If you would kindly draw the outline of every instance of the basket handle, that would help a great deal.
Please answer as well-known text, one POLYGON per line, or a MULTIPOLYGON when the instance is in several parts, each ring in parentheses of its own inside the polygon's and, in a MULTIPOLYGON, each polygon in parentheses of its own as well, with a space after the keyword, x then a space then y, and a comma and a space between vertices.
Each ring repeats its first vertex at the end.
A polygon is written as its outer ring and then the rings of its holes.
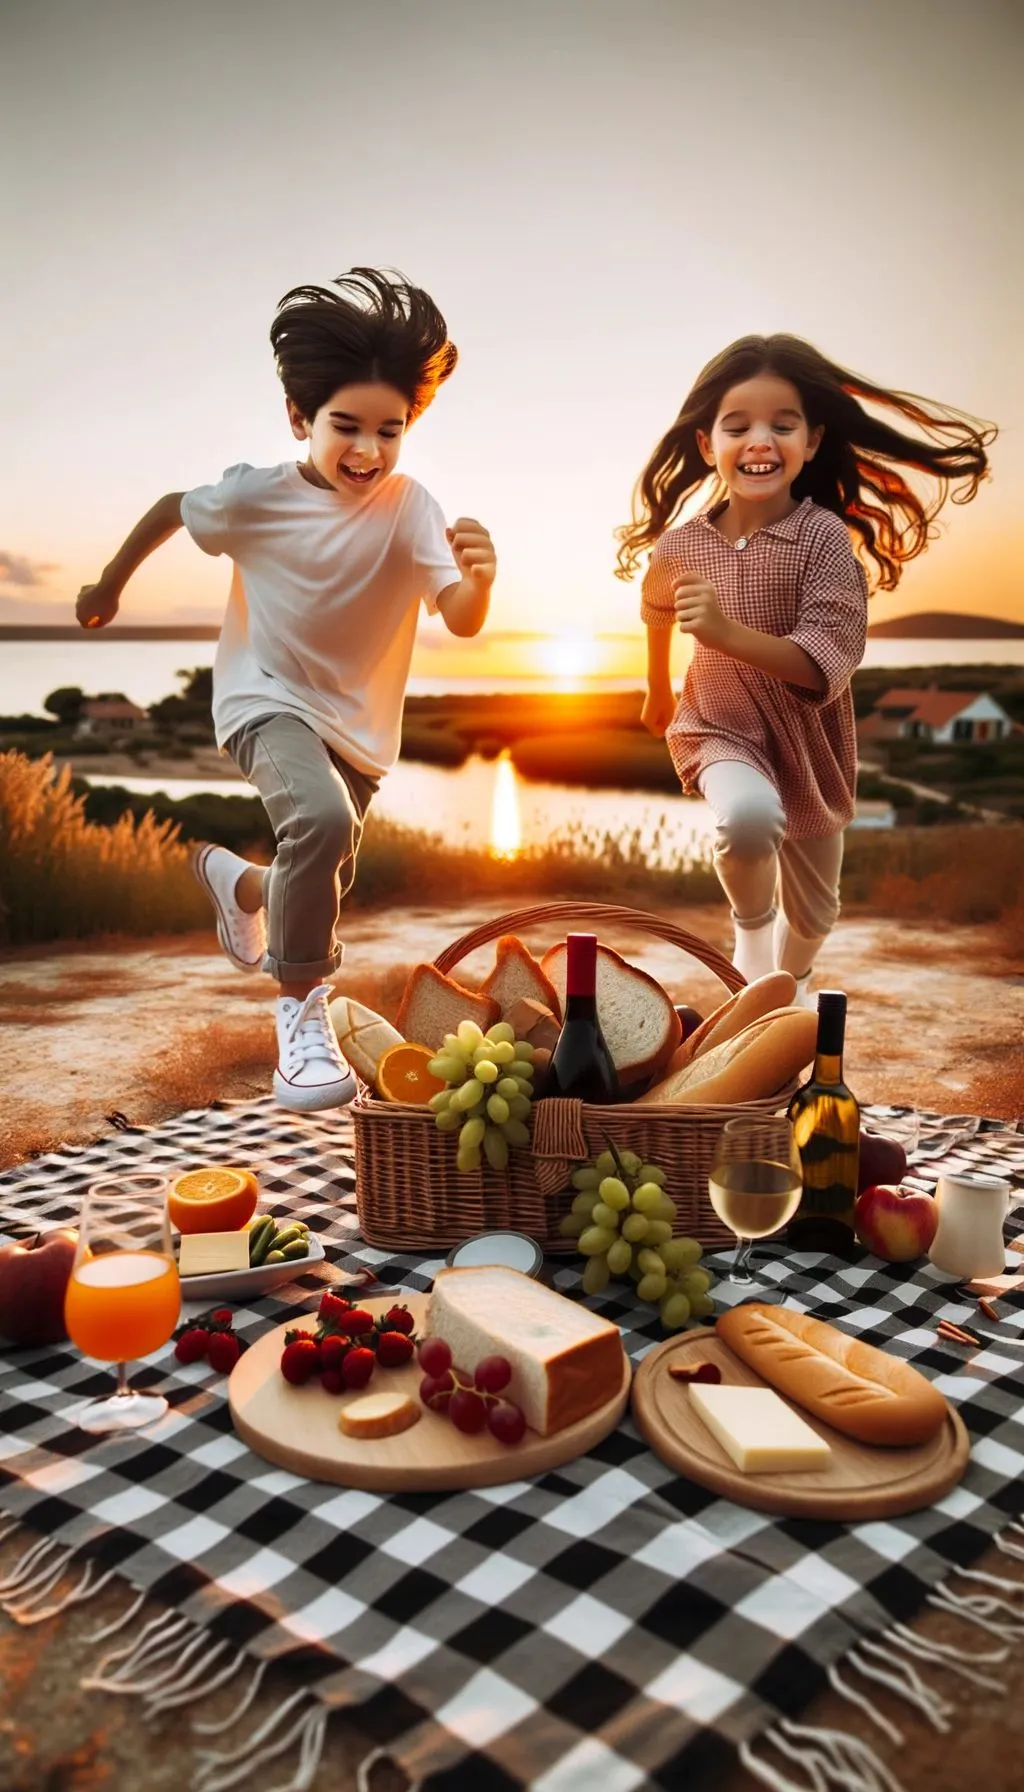
POLYGON ((539 905, 505 914, 484 923, 462 936, 439 953, 434 962, 435 968, 444 975, 477 948, 519 929, 550 922, 587 921, 606 926, 630 926, 672 945, 700 962, 725 985, 730 994, 746 986, 744 977, 716 948, 659 916, 640 910, 594 902, 563 902, 539 905))

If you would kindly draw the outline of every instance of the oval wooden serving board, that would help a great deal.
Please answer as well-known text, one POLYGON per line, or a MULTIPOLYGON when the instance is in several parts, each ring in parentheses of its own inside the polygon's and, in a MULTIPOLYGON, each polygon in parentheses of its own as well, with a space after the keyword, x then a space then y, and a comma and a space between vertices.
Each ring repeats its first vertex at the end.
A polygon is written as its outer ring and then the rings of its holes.
POLYGON ((659 1458, 681 1475, 745 1506, 780 1516, 830 1519, 852 1523, 902 1514, 927 1507, 947 1493, 962 1477, 970 1455, 970 1439, 961 1419, 951 1408, 942 1430, 927 1444, 905 1449, 871 1447, 844 1436, 792 1402, 787 1402, 832 1448, 832 1458, 827 1470, 768 1474, 742 1474, 690 1405, 688 1385, 669 1375, 669 1364, 708 1361, 720 1367, 723 1383, 760 1387, 769 1385, 709 1330, 674 1337, 648 1354, 636 1370, 631 1406, 638 1428, 659 1458))
MULTIPOLYGON (((542 1474, 587 1452, 619 1424, 628 1403, 632 1371, 624 1351, 621 1383, 612 1398, 585 1418, 545 1439, 529 1429, 519 1445, 504 1446, 487 1431, 472 1436, 459 1432, 446 1416, 423 1409, 420 1420, 408 1430, 390 1438, 372 1440, 347 1437, 338 1427, 339 1411, 366 1392, 401 1391, 417 1399, 422 1372, 415 1362, 398 1369, 377 1369, 367 1389, 334 1396, 322 1389, 317 1378, 301 1387, 288 1384, 279 1371, 286 1331, 302 1327, 313 1330, 316 1318, 311 1314, 290 1321, 264 1336, 241 1356, 228 1381, 229 1406, 236 1432, 258 1455, 298 1475, 378 1492, 450 1490, 489 1486, 542 1474)), ((377 1317, 398 1300, 408 1306, 421 1333, 429 1297, 402 1294, 364 1300, 360 1304, 377 1317)))

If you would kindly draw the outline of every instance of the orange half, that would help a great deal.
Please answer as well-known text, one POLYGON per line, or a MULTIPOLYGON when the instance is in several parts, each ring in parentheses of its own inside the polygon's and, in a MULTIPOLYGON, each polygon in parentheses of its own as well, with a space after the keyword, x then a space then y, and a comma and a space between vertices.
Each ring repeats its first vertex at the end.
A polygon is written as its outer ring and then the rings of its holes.
POLYGON ((172 1184, 168 1197, 168 1210, 171 1221, 182 1234, 242 1230, 255 1212, 259 1196, 258 1180, 251 1171, 225 1166, 213 1166, 193 1170, 178 1177, 172 1184))
POLYGON ((436 1054, 425 1046, 403 1042, 391 1047, 383 1054, 376 1067, 375 1079, 378 1092, 387 1101, 420 1105, 428 1103, 433 1096, 447 1087, 444 1081, 430 1072, 428 1066, 436 1054))

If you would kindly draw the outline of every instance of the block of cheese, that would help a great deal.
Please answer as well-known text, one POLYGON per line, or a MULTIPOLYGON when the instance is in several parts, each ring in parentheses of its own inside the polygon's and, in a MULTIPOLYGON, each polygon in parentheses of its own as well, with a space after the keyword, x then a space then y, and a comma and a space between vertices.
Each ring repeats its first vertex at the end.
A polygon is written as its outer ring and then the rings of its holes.
POLYGON ((232 1231, 186 1234, 181 1235, 178 1262, 179 1275, 184 1277, 249 1269, 249 1229, 232 1231))
POLYGON ((770 1388, 692 1383, 688 1396, 695 1411, 741 1472, 751 1475, 827 1469, 831 1456, 830 1446, 770 1388))
POLYGON ((500 1354, 512 1364, 513 1373, 504 1395, 521 1408, 528 1426, 545 1437, 567 1427, 613 1398, 623 1383, 624 1361, 619 1328, 519 1271, 498 1265, 443 1269, 435 1278, 424 1330, 427 1336, 442 1338, 451 1349, 455 1365, 472 1373, 483 1357, 500 1354))

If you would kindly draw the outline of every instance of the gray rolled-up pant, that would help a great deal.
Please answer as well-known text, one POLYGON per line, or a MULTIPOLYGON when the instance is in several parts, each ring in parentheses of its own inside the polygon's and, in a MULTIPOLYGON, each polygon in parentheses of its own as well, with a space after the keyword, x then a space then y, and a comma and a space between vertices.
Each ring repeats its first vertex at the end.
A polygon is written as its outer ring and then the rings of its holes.
POLYGON ((284 983, 328 976, 340 966, 344 950, 334 937, 342 899, 352 886, 365 816, 380 781, 353 768, 298 717, 277 713, 249 723, 226 742, 226 750, 259 793, 274 830, 277 853, 264 878, 264 903, 267 911, 268 949, 261 968, 284 983))

